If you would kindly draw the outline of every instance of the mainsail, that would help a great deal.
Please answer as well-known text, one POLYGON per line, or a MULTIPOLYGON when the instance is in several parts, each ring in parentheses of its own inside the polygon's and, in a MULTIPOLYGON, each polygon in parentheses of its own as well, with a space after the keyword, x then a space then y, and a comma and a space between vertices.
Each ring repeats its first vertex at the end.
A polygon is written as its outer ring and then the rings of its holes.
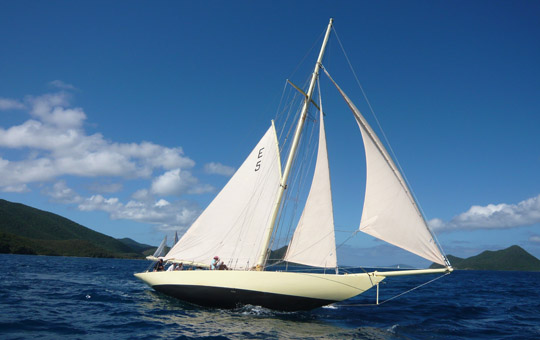
POLYGON ((320 115, 319 142, 317 160, 310 190, 304 209, 284 259, 285 261, 320 267, 337 267, 336 246, 334 232, 334 223, 332 203, 330 177, 323 114, 321 110, 320 115))
POLYGON ((360 112, 348 97, 331 77, 326 70, 324 70, 341 94, 354 114, 361 132, 365 147, 367 172, 366 189, 362 216, 359 230, 439 264, 446 265, 445 258, 442 253, 428 227, 404 179, 385 148, 360 112))
POLYGON ((281 176, 281 169, 275 129, 273 123, 263 137, 244 162, 222 190, 182 237, 168 253, 165 259, 198 263, 209 263, 214 256, 219 256, 229 267, 237 269, 245 269, 254 266, 261 250, 261 246, 264 230, 269 223, 272 207, 275 202, 281 176))

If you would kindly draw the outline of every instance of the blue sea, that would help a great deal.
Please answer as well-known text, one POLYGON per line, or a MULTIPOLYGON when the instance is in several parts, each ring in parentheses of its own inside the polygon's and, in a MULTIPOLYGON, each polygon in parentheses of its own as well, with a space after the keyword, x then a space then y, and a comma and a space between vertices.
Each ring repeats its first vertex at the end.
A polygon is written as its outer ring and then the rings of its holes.
MULTIPOLYGON (((149 262, 140 260, 102 259, 12 255, 1 254, 0 259, 0 339, 7 339, 432 339, 540 339, 540 272, 457 271, 427 285, 379 305, 374 305, 376 289, 343 303, 307 312, 284 313, 248 306, 234 310, 209 309, 186 304, 158 293, 136 279, 133 273, 145 270, 149 262)), ((380 289, 380 301, 387 300, 424 282, 431 280, 433 276, 391 277, 380 289)))

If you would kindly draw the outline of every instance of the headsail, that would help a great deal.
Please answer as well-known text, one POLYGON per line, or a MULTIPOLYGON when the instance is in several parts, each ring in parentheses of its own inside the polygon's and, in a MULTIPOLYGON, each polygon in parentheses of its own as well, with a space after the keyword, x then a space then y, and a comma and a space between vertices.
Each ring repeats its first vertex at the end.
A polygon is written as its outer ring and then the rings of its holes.
POLYGON ((286 261, 319 267, 337 267, 336 247, 334 231, 334 223, 332 203, 330 177, 323 114, 321 110, 320 114, 319 143, 317 159, 311 187, 304 209, 284 259, 286 261))
POLYGON ((165 236, 161 243, 154 253, 153 256, 153 257, 157 258, 158 257, 163 256, 166 245, 167 240, 167 236, 165 236))
POLYGON ((365 198, 360 226, 359 230, 439 264, 446 265, 445 258, 437 244, 416 204, 404 179, 385 148, 358 109, 325 70, 325 72, 332 81, 343 97, 354 114, 362 134, 366 155, 367 177, 365 198))
POLYGON ((213 257, 217 255, 231 268, 242 269, 254 266, 260 253, 264 230, 268 224, 280 182, 281 172, 276 132, 273 124, 231 179, 184 235, 166 255, 166 259, 182 260, 186 262, 209 263, 213 257))

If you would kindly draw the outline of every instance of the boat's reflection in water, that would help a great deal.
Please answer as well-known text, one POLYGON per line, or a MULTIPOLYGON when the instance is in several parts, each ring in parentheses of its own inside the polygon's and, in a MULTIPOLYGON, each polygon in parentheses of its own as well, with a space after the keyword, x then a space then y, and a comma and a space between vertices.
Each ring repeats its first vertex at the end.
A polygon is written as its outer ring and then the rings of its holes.
POLYGON ((278 312, 255 306, 245 306, 230 310, 206 308, 185 303, 149 289, 140 303, 141 321, 162 326, 164 338, 201 338, 238 339, 370 339, 394 339, 396 335, 392 331, 370 327, 359 327, 362 325, 349 325, 351 328, 344 328, 343 319, 349 311, 343 311, 341 307, 329 307, 307 312, 278 312))

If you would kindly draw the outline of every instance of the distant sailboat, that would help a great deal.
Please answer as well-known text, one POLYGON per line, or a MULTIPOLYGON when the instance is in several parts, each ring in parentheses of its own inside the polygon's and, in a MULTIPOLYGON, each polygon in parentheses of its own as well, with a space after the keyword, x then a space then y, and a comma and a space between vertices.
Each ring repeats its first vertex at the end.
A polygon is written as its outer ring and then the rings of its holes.
POLYGON ((152 258, 158 258, 163 256, 165 252, 167 240, 167 236, 166 235, 158 247, 155 251, 152 258))
POLYGON ((309 107, 313 101, 313 95, 322 65, 323 57, 332 27, 330 20, 308 89, 302 93, 304 99, 284 168, 282 172, 277 134, 273 123, 231 179, 199 217, 164 257, 166 261, 188 265, 201 270, 192 270, 161 272, 142 272, 134 275, 156 290, 182 300, 204 306, 231 308, 244 304, 258 305, 273 309, 290 311, 311 309, 348 299, 364 292, 390 276, 442 273, 453 271, 450 264, 436 242, 407 185, 386 149, 355 105, 325 71, 351 109, 360 129, 366 153, 367 179, 363 210, 359 230, 446 267, 439 269, 426 269, 338 274, 330 178, 322 105, 316 106, 319 110, 319 144, 313 178, 304 208, 286 252, 284 261, 322 268, 336 268, 335 273, 323 274, 266 270, 271 240, 278 223, 277 219, 297 152, 309 107), (216 254, 231 270, 205 270, 216 254))

